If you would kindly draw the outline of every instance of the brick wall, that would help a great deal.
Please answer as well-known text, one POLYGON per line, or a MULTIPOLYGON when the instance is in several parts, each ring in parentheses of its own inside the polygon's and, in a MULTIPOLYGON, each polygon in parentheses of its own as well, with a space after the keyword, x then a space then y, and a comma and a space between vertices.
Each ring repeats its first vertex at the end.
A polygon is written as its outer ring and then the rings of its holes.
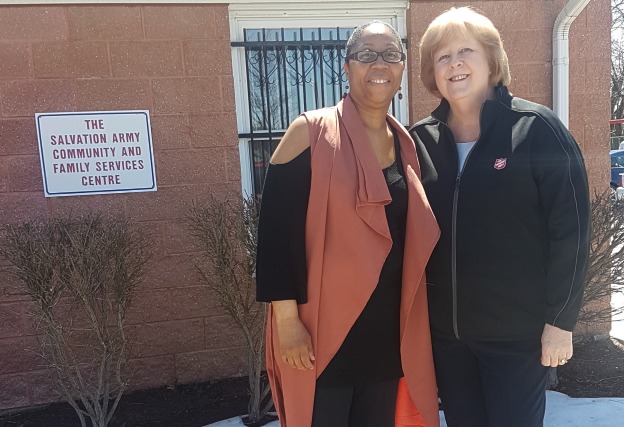
MULTIPOLYGON (((610 25, 611 19, 610 2, 606 0, 593 0, 571 26, 570 39, 570 130, 581 147, 586 160, 591 186, 601 191, 608 189, 610 163, 608 157, 609 145, 610 91, 610 25)), ((461 4, 475 7, 489 17, 500 31, 510 63, 512 81, 509 86, 514 95, 540 103, 552 108, 552 29, 557 15, 568 0, 494 1, 469 1, 461 4)), ((455 4, 443 1, 435 2, 412 0, 408 15, 409 61, 409 89, 412 121, 428 115, 437 104, 438 100, 422 88, 419 75, 418 43, 430 20, 455 4)))
MULTIPOLYGON (((226 193, 240 193, 240 178, 227 5, 151 6, 46 6, 0 7, 0 225, 25 219, 64 215, 71 211, 98 210, 105 212, 121 212, 149 225, 156 235, 155 257, 128 318, 137 341, 130 365, 133 389, 243 374, 245 364, 241 339, 232 323, 201 283, 193 265, 198 252, 189 241, 183 219, 190 201, 202 198, 210 190, 226 193), (112 110, 150 110, 158 192, 51 198, 44 198, 37 146, 34 114, 38 112, 112 110)), ((4 269, 0 259, 0 409, 34 405, 56 399, 47 372, 36 355, 37 342, 28 312, 31 304, 4 269)))
MULTIPOLYGON (((124 213, 151 226, 156 236, 156 256, 128 318, 138 342, 130 365, 134 388, 139 388, 237 375, 244 372, 244 356, 239 335, 213 297, 202 286, 193 266, 198 254, 187 236, 183 220, 188 204, 212 190, 225 194, 241 193, 227 12, 227 5, 160 6, 0 6, 0 225, 31 218, 61 215, 88 209, 124 213), (121 110, 146 108, 151 114, 158 192, 45 199, 43 193, 33 113, 59 111, 121 110)), ((609 64, 609 1, 594 0, 571 27, 571 129, 584 151, 593 186, 606 189, 608 172, 609 64)), ((501 30, 511 62, 513 93, 551 106, 551 31, 556 15, 566 0, 468 2, 485 12, 501 30)), ((27 406, 56 400, 46 371, 35 356, 37 342, 28 312, 30 305, 0 261, 0 409, 27 406)), ((411 122, 429 113, 437 102, 419 86, 417 46, 423 31, 432 18, 453 4, 449 2, 412 1, 408 16, 411 122)))

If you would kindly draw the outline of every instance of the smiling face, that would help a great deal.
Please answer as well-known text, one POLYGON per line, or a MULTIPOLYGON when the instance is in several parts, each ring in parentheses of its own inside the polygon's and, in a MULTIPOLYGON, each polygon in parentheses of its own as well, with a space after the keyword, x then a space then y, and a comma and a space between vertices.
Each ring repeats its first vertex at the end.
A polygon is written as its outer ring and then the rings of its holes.
MULTIPOLYGON (((350 96, 356 104, 379 108, 387 109, 392 99, 399 89, 404 68, 404 62, 386 63, 379 54, 376 61, 369 63, 363 63, 353 59, 348 61, 344 67, 350 86, 350 96)), ((357 43, 352 48, 351 52, 370 51, 380 52, 389 51, 403 51, 399 41, 385 25, 376 23, 366 27, 357 43)))
POLYGON ((480 104, 492 96, 494 86, 490 84, 491 72, 484 47, 472 35, 454 39, 443 45, 433 53, 435 83, 440 93, 452 106, 454 102, 466 101, 480 104))

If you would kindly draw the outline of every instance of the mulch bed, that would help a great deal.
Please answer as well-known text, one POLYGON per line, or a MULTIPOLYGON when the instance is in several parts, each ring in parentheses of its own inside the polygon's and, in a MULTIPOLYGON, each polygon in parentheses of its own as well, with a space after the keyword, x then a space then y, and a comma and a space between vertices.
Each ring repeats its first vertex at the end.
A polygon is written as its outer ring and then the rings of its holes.
MULTIPOLYGON (((171 387, 164 387, 134 392, 123 397, 112 421, 110 427, 198 427, 246 413, 248 398, 246 377, 171 387)), ((568 364, 558 368, 559 386, 555 389, 572 397, 624 397, 624 342, 613 339, 607 339, 599 341, 589 340, 575 344, 575 355, 568 364)), ((53 404, 23 412, 0 415, 0 427, 79 427, 80 423, 72 409, 66 404, 53 404)))
MULTIPOLYGON (((247 413, 247 404, 249 399, 247 378, 235 378, 229 379, 169 387, 162 387, 129 393, 122 398, 109 427, 198 427, 247 413)), ((0 415, 0 427, 80 427, 80 423, 73 409, 66 402, 44 406, 24 412, 0 415)))
POLYGON ((599 341, 588 341, 575 344, 574 356, 568 364, 558 368, 559 385, 555 390, 573 397, 619 397, 624 398, 624 341, 612 338, 599 341))

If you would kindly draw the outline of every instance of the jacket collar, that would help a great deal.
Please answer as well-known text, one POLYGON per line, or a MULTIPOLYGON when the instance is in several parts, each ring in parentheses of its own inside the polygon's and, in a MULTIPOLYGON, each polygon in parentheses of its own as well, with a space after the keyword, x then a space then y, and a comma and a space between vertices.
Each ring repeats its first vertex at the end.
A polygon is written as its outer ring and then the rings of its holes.
MULTIPOLYGON (((486 100, 482 107, 481 114, 481 125, 483 130, 484 117, 489 117, 496 110, 495 105, 502 104, 510 108, 511 106, 511 101, 513 97, 506 86, 499 84, 494 88, 494 99, 490 100, 486 100)), ((431 114, 434 119, 442 123, 447 124, 450 110, 450 105, 446 99, 442 98, 442 99, 439 105, 431 114)))
POLYGON ((337 104, 337 111, 339 120, 339 124, 342 128, 340 132, 342 145, 348 140, 353 148, 357 165, 358 193, 358 203, 360 206, 365 205, 373 205, 384 206, 391 202, 389 191, 377 159, 370 144, 362 122, 354 104, 349 95, 347 96, 337 104))

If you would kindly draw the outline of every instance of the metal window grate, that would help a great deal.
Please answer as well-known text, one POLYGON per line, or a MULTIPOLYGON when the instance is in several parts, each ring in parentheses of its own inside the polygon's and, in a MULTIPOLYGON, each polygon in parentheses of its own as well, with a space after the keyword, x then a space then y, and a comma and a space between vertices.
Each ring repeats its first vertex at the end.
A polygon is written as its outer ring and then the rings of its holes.
MULTIPOLYGON (((248 117, 246 131, 239 133, 239 138, 249 140, 254 195, 260 197, 270 157, 291 121, 304 111, 335 105, 345 91, 347 82, 343 68, 345 53, 344 47, 353 28, 336 28, 244 29, 244 41, 230 43, 235 48, 243 48, 245 52, 245 68, 248 117)), ((390 111, 395 112, 394 101, 390 111)))

